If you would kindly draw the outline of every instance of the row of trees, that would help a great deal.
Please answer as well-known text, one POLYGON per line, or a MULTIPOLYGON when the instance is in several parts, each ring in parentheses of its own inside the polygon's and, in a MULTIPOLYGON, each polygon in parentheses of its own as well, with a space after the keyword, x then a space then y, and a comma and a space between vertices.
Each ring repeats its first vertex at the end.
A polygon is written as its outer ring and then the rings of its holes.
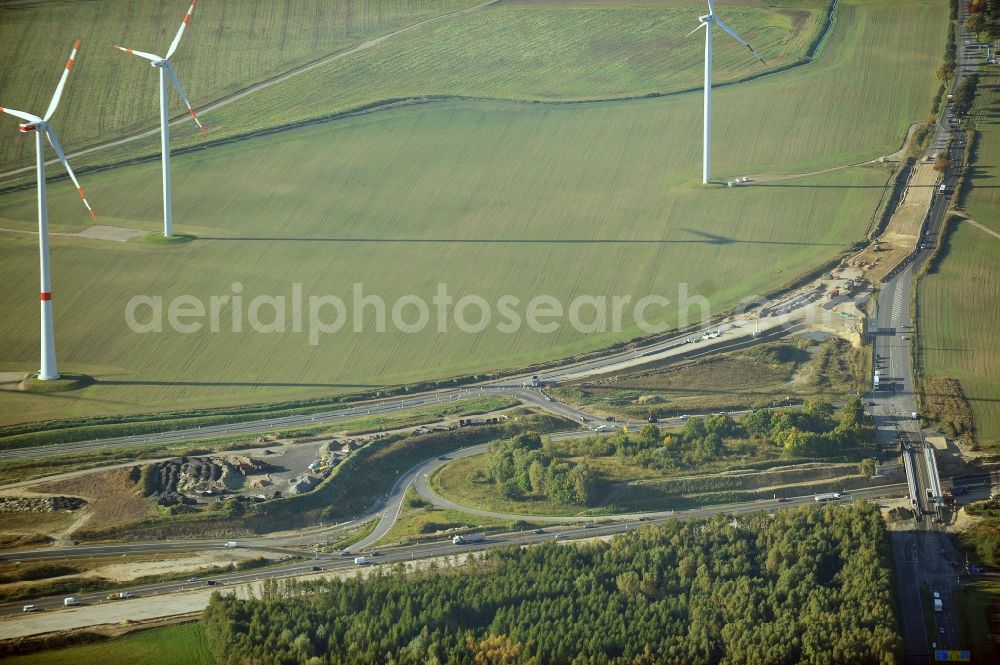
POLYGON ((553 543, 525 549, 496 548, 443 575, 433 570, 410 574, 377 572, 365 579, 269 582, 259 598, 213 595, 201 622, 219 665, 242 663, 273 665, 476 663, 795 663, 900 663, 901 653, 892 585, 891 554, 884 524, 876 507, 860 503, 847 506, 805 507, 769 515, 764 513, 669 523, 632 532, 607 541, 566 548, 553 543))

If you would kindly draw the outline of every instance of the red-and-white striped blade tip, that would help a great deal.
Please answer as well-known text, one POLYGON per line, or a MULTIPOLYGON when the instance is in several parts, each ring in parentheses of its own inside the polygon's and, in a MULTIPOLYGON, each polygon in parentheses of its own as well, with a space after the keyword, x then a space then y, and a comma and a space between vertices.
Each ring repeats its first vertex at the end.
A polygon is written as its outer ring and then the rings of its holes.
POLYGON ((80 41, 76 40, 74 44, 73 48, 69 57, 66 64, 66 70, 71 70, 73 66, 77 53, 80 47, 80 41))
POLYGON ((189 107, 189 113, 198 126, 203 136, 208 134, 205 129, 197 115, 195 109, 189 107))
POLYGON ((92 219, 96 220, 96 214, 89 203, 82 187, 78 187, 78 192, 84 204, 87 209, 89 214, 92 219))
POLYGON ((49 301, 53 298, 51 292, 40 292, 40 300, 43 301, 49 301))

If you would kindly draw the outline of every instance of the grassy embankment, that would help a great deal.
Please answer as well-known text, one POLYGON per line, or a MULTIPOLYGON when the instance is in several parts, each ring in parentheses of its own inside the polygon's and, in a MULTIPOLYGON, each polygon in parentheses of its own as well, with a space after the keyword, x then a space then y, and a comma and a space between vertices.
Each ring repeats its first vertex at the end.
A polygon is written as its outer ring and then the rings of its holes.
POLYGON ((25 655, 10 655, 4 657, 4 662, 13 665, 96 665, 121 662, 125 657, 130 665, 215 665, 215 659, 207 645, 200 622, 193 622, 142 631, 119 638, 61 648, 48 649, 25 655))
POLYGON ((552 395, 563 401, 586 407, 598 414, 644 419, 651 414, 661 417, 693 413, 711 413, 783 405, 790 399, 795 401, 820 398, 835 399, 853 394, 861 386, 870 365, 867 348, 855 349, 840 339, 829 339, 820 343, 799 339, 794 341, 769 343, 752 349, 723 354, 682 364, 624 373, 595 381, 585 381, 551 390, 552 395))

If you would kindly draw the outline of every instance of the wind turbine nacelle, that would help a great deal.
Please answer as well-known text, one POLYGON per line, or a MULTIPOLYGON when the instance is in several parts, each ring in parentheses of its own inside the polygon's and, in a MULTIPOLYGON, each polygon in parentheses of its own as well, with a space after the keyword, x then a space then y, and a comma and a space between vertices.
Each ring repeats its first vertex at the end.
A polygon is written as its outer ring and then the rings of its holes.
POLYGON ((34 131, 38 129, 37 123, 26 123, 22 124, 18 124, 18 128, 21 133, 26 133, 34 131))

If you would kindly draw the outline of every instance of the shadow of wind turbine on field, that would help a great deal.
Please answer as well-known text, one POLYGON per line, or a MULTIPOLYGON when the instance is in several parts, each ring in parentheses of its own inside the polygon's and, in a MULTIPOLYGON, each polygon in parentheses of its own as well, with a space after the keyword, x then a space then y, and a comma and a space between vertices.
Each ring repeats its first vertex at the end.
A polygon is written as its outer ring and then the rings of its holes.
POLYGON ((810 246, 841 246, 841 243, 825 243, 734 239, 683 228, 678 230, 702 237, 698 238, 658 239, 617 239, 525 238, 385 238, 363 237, 255 236, 199 236, 198 241, 239 242, 320 242, 354 244, 467 244, 471 245, 488 244, 591 245, 659 245, 684 244, 710 244, 714 245, 741 244, 810 246))

